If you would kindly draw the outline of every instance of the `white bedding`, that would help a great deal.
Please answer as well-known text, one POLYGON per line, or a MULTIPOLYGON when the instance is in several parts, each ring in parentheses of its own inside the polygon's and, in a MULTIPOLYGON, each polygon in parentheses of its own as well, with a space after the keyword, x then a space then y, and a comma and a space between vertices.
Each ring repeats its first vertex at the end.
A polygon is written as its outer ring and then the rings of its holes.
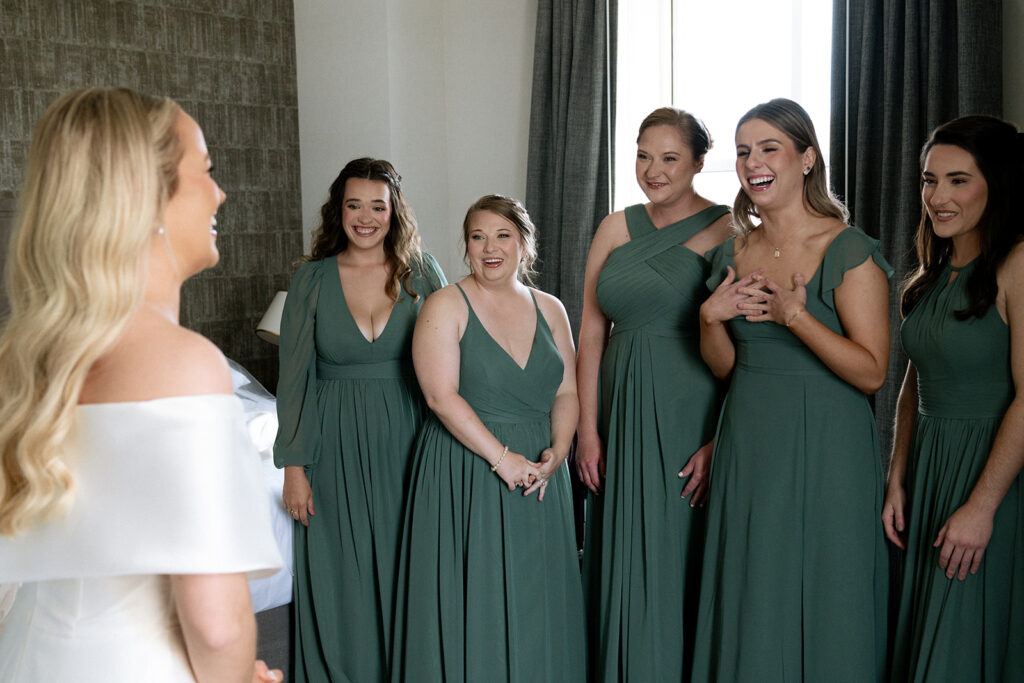
POLYGON ((273 447, 278 427, 275 398, 239 364, 229 360, 235 395, 242 401, 249 434, 261 457, 274 534, 285 565, 280 571, 269 577, 249 581, 254 611, 259 612, 289 603, 292 598, 293 563, 292 548, 293 519, 284 511, 281 495, 283 484, 283 471, 273 465, 273 447))

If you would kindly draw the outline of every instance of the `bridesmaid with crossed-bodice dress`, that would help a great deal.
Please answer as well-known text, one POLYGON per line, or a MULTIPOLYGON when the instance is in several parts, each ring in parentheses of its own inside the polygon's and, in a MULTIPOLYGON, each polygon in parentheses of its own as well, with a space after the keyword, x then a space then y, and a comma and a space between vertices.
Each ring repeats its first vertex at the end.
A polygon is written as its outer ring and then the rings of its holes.
POLYGON ((713 204, 696 193, 692 183, 712 142, 706 128, 689 113, 668 107, 655 110, 640 126, 636 166, 637 180, 651 202, 611 214, 600 225, 591 246, 586 275, 578 368, 581 409, 577 471, 589 489, 584 561, 592 681, 688 680, 703 537, 703 501, 712 438, 720 400, 720 385, 700 357, 697 312, 705 297, 708 266, 701 254, 730 235, 729 208, 713 204))
POLYGON ((574 540, 569 479, 564 463, 573 435, 577 414, 572 340, 566 315, 558 299, 527 286, 519 279, 536 257, 533 226, 522 206, 507 197, 491 195, 479 199, 468 211, 464 227, 472 275, 432 296, 424 306, 414 336, 414 361, 423 392, 433 412, 417 440, 400 567, 392 681, 504 682, 585 681, 583 601, 574 540))

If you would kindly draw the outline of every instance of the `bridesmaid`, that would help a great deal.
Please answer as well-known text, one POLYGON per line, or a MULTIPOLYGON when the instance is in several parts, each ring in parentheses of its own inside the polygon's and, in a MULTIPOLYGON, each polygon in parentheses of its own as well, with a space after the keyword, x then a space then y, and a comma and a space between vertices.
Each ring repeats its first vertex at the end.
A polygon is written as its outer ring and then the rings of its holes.
POLYGON ((732 378, 721 416, 710 480, 708 526, 697 628, 693 681, 876 681, 884 675, 888 554, 876 516, 882 504, 882 477, 874 419, 866 396, 883 385, 888 361, 888 265, 878 251, 877 242, 846 223, 847 212, 826 188, 824 164, 811 120, 804 109, 791 100, 777 99, 754 107, 740 119, 736 132, 737 170, 741 186, 732 212, 739 234, 710 253, 713 292, 700 309, 702 354, 717 377, 732 378))
POLYGON ((294 681, 372 681, 386 678, 402 510, 408 483, 408 462, 426 410, 410 364, 413 326, 424 299, 446 283, 433 257, 421 252, 415 221, 402 195, 399 175, 388 161, 362 158, 347 163, 331 186, 309 260, 300 267, 292 281, 282 321, 278 407, 280 426, 275 449, 275 464, 285 468, 283 502, 296 521, 294 543, 295 589, 294 681))
POLYGON ((920 267, 907 284, 900 304, 905 317, 900 333, 910 361, 898 402, 896 430, 883 522, 888 539, 906 552, 894 645, 892 681, 1024 681, 1024 501, 1020 474, 1024 458, 1024 401, 1015 392, 1024 380, 1024 255, 1015 190, 1024 170, 1022 134, 1012 125, 991 117, 968 115, 936 128, 922 151, 922 216, 916 239, 920 267))
POLYGON ((413 352, 417 375, 433 414, 418 437, 399 575, 400 596, 396 613, 394 681, 428 681, 510 683, 585 681, 584 624, 581 586, 575 548, 569 477, 563 464, 573 438, 578 412, 572 338, 566 314, 559 300, 527 285, 535 257, 535 229, 522 205, 511 198, 489 194, 469 208, 463 226, 471 275, 429 298, 416 325, 413 352))
POLYGON ((577 373, 580 396, 579 442, 576 457, 576 471, 590 490, 584 561, 592 678, 597 681, 687 679, 692 653, 693 625, 704 515, 691 507, 703 504, 718 402, 718 383, 700 358, 697 313, 706 293, 707 264, 700 255, 730 236, 729 210, 698 195, 692 184, 713 141, 704 125, 689 113, 665 106, 649 114, 640 126, 636 164, 636 179, 650 201, 605 217, 595 234, 587 264, 577 373), (679 477, 690 477, 681 496, 690 498, 690 507, 679 499, 679 477))

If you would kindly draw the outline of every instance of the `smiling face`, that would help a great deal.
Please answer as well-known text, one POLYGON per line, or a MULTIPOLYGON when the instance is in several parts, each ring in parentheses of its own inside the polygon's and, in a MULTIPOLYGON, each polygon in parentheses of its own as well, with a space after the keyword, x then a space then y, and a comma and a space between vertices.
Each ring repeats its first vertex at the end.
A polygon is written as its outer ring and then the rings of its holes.
POLYGON ((684 143, 677 127, 670 125, 656 125, 645 129, 639 138, 636 161, 636 177, 641 188, 652 203, 670 205, 694 192, 692 184, 694 175, 700 171, 703 165, 703 160, 694 160, 692 149, 684 143))
POLYGON ((524 250, 519 232, 511 221, 491 211, 481 210, 472 213, 467 222, 466 236, 467 254, 473 275, 488 281, 496 281, 508 278, 517 278, 524 250))
POLYGON ((383 249, 384 240, 389 231, 392 212, 388 185, 382 181, 357 178, 349 178, 345 183, 342 217, 343 228, 348 239, 348 248, 363 249, 383 249))
POLYGON ((978 168, 974 156, 959 146, 938 144, 933 146, 927 155, 922 176, 922 201, 931 220, 934 233, 939 237, 957 240, 961 236, 969 235, 976 239, 976 229, 988 203, 988 183, 978 168))
POLYGON ((759 211, 789 204, 795 200, 803 201, 804 169, 812 166, 815 160, 814 147, 809 147, 802 153, 797 151, 795 144, 785 133, 764 120, 755 118, 745 122, 738 128, 736 135, 736 172, 743 189, 759 211))
POLYGON ((190 275, 217 264, 219 253, 216 246, 216 212, 227 197, 210 174, 213 168, 202 131, 197 123, 186 113, 180 111, 176 126, 183 153, 177 169, 177 186, 175 192, 168 200, 164 217, 167 238, 172 246, 179 264, 190 275))

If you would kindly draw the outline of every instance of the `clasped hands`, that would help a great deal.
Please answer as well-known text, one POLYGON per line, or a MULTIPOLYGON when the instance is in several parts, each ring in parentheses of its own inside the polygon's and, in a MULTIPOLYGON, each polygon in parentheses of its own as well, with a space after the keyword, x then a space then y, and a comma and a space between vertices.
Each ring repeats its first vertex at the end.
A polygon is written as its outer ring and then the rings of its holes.
POLYGON ((521 486, 525 488, 523 495, 527 496, 538 491, 538 502, 542 501, 550 478, 564 458, 557 458, 554 449, 550 448, 543 449, 538 462, 531 461, 521 454, 509 451, 495 471, 505 483, 509 490, 513 491, 521 486))
POLYGON ((728 265, 726 276, 702 307, 702 314, 707 321, 721 323, 741 315, 749 322, 763 322, 768 321, 787 326, 806 308, 806 282, 801 272, 793 275, 794 289, 787 289, 764 275, 764 271, 760 268, 737 280, 734 268, 728 265))

